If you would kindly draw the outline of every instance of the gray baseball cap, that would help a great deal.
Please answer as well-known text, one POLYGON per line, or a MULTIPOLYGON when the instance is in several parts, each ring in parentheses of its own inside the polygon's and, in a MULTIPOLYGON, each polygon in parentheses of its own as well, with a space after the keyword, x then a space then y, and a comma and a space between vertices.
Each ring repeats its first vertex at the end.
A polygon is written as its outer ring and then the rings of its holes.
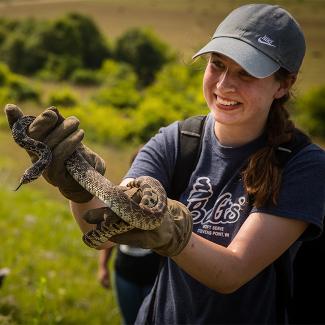
POLYGON ((192 57, 195 58, 203 54, 212 53, 216 52, 225 55, 233 60, 254 77, 263 78, 271 75, 281 67, 292 73, 297 73, 302 63, 306 51, 305 39, 301 28, 295 19, 285 10, 277 6, 265 4, 248 4, 240 7, 231 12, 221 23, 217 28, 210 42, 192 57))

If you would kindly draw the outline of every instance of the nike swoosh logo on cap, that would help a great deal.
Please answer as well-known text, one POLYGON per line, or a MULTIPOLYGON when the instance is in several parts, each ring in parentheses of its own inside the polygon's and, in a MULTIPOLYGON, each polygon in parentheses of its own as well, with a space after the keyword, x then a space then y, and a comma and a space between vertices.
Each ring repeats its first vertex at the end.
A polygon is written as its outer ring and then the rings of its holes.
POLYGON ((259 43, 267 45, 273 47, 277 47, 271 43, 273 43, 273 40, 268 37, 265 34, 263 37, 259 37, 258 40, 259 43))

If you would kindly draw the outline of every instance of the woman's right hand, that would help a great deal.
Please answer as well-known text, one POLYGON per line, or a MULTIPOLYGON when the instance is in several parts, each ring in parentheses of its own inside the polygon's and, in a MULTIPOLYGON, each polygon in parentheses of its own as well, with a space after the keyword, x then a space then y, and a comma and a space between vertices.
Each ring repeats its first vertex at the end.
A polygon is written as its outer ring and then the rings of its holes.
MULTIPOLYGON (((79 120, 74 117, 64 118, 54 106, 47 109, 38 116, 36 118, 28 128, 28 135, 34 139, 46 143, 52 151, 52 160, 48 168, 44 171, 43 176, 47 182, 54 186, 58 187, 63 196, 74 202, 81 203, 87 202, 91 200, 93 196, 74 180, 67 171, 64 163, 77 148, 79 152, 102 176, 105 172, 105 163, 102 158, 81 143, 84 136, 84 131, 79 128, 79 120)), ((16 121, 24 115, 18 106, 11 104, 7 104, 5 109, 10 129, 16 121)), ((33 163, 39 159, 34 153, 27 151, 30 156, 33 163)))

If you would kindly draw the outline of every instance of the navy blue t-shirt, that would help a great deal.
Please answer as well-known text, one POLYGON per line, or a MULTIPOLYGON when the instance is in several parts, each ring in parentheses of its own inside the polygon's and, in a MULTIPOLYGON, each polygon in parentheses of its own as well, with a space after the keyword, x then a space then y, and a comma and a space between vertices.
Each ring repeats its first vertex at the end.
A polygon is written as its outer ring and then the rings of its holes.
MULTIPOLYGON (((240 174, 244 163, 250 155, 265 144, 265 140, 262 136, 247 144, 236 148, 221 146, 214 133, 214 117, 209 113, 199 161, 191 176, 188 187, 180 197, 180 201, 186 205, 193 215, 193 232, 211 241, 226 247, 233 239, 244 222, 252 211, 259 211, 283 217, 307 221, 310 225, 302 236, 301 240, 314 237, 320 233, 325 213, 325 152, 315 144, 308 145, 297 154, 286 164, 277 206, 265 206, 259 209, 253 208, 248 204, 240 174)), ((262 323, 276 323, 276 276, 273 263, 232 294, 221 294, 204 286, 181 269, 168 257, 158 277, 156 293, 152 292, 145 300, 138 314, 137 324, 151 323, 160 324, 210 324, 239 323, 243 324, 262 323)), ((171 189, 171 182, 179 148, 178 137, 178 123, 176 122, 163 129, 143 147, 126 176, 134 178, 144 175, 152 176, 160 181, 168 193, 171 189)), ((289 250, 288 258, 292 260, 299 244, 297 241, 289 250)))

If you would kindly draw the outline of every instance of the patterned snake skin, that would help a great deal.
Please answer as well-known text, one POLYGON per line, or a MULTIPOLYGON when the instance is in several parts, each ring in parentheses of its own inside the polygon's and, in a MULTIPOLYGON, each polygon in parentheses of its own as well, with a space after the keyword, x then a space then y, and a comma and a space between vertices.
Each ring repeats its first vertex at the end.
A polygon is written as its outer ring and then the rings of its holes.
MULTIPOLYGON (((141 192, 141 202, 138 204, 125 194, 121 187, 115 185, 96 171, 76 150, 65 163, 67 170, 76 181, 84 188, 103 202, 121 219, 116 218, 106 226, 104 220, 100 226, 86 234, 83 239, 88 246, 95 247, 117 234, 123 233, 133 228, 137 228, 145 230, 151 230, 160 226, 167 203, 167 198, 165 190, 157 180, 148 176, 142 176, 129 183, 128 187, 137 187, 141 192)), ((39 157, 38 161, 25 171, 17 188, 38 178, 49 165, 51 161, 52 155, 50 149, 43 143, 28 137, 27 132, 28 127, 36 117, 30 116, 23 116, 12 126, 12 134, 16 143, 23 148, 33 152, 39 157)))

